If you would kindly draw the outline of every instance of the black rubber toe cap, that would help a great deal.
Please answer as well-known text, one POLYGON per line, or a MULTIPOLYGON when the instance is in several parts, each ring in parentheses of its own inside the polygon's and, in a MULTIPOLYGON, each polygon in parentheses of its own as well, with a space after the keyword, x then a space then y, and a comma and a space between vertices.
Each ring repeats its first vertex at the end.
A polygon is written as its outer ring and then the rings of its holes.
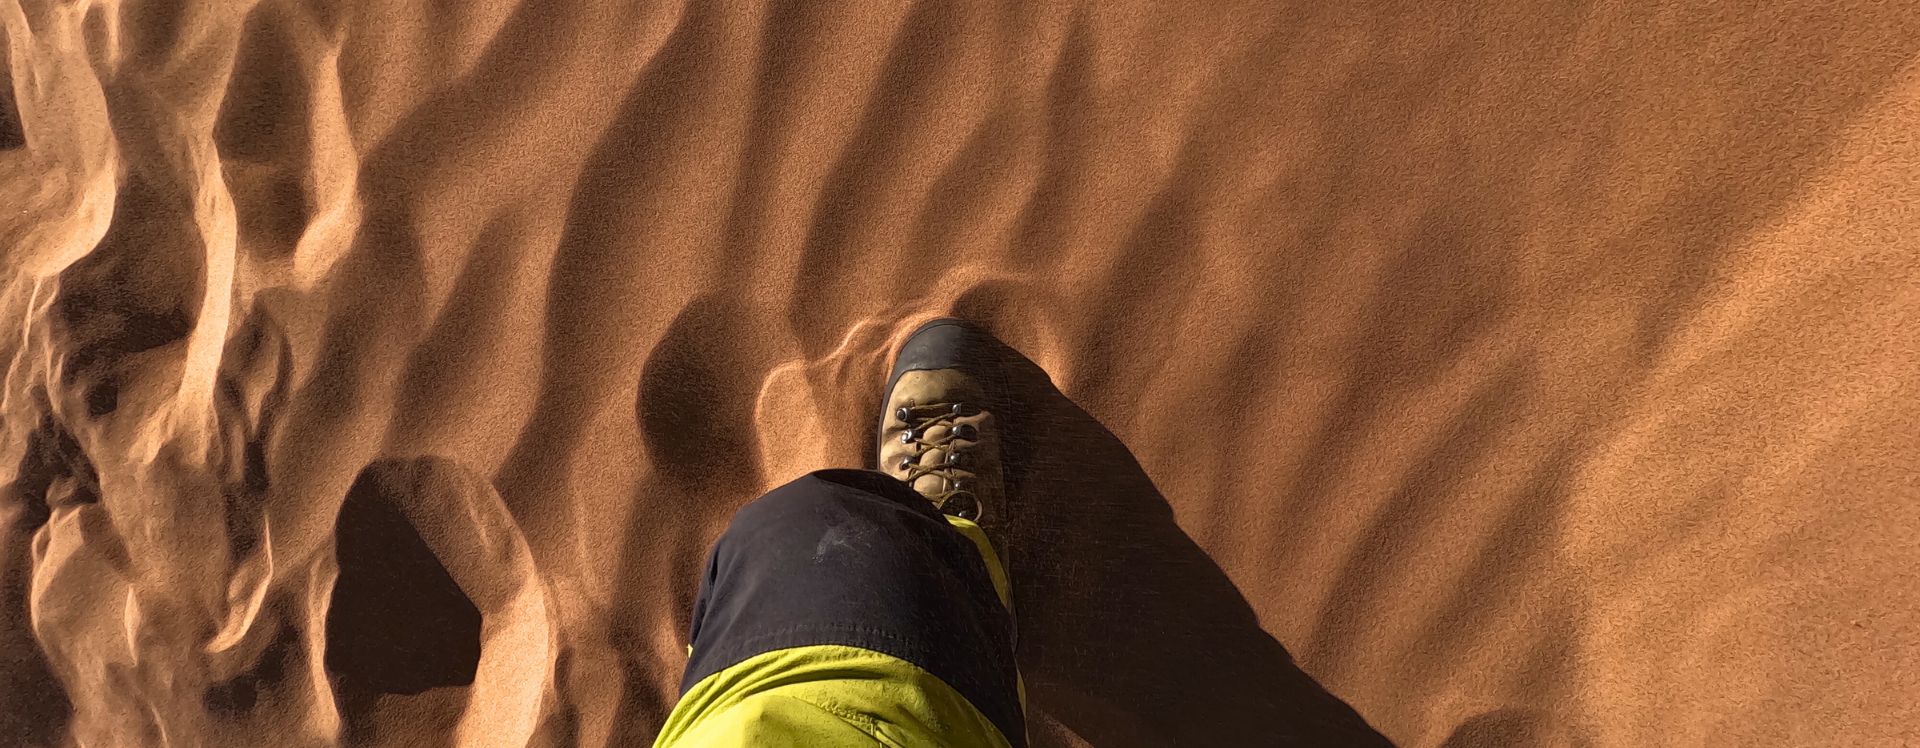
POLYGON ((996 359, 993 338, 985 331, 970 322, 954 318, 939 318, 924 324, 911 334, 897 356, 887 383, 888 393, 906 371, 958 369, 985 382, 996 381, 996 359))

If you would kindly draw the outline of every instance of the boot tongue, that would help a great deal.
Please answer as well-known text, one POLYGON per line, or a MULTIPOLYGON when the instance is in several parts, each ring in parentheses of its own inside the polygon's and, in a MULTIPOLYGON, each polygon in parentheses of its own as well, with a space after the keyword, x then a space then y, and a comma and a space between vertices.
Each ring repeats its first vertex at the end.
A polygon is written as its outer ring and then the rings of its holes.
MULTIPOLYGON (((931 498, 946 492, 951 488, 942 473, 934 473, 918 477, 911 485, 915 490, 931 498)), ((945 465, 952 448, 950 444, 928 449, 920 458, 918 464, 925 467, 936 467, 945 465)), ((944 424, 937 424, 927 429, 922 439, 929 442, 937 443, 951 435, 951 426, 944 424)))
POLYGON ((945 482, 939 475, 928 475, 917 478, 911 486, 918 492, 927 497, 930 502, 947 491, 945 482))

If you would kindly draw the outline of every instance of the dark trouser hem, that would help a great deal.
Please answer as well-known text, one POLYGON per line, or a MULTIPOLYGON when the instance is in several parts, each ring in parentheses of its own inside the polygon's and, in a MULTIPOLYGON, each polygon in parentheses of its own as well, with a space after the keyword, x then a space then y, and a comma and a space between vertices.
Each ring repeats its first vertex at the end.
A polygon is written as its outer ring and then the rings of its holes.
POLYGON ((692 655, 680 686, 683 695, 701 680, 753 656, 775 650, 808 645, 844 645, 868 649, 905 660, 938 677, 979 709, 1016 746, 1024 745, 1024 718, 1018 697, 1012 616, 999 602, 985 564, 974 544, 954 529, 929 502, 898 480, 875 471, 824 469, 774 489, 738 512, 710 555, 692 618, 692 655))

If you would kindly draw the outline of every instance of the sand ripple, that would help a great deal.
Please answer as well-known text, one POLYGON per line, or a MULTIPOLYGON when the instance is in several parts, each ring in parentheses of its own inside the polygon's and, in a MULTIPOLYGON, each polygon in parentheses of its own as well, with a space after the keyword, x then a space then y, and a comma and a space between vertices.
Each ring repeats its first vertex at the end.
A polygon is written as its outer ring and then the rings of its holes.
POLYGON ((864 461, 887 348, 919 319, 952 311, 983 320, 1029 359, 1032 468, 1014 561, 1037 743, 1049 746, 1353 744, 1373 729, 1403 745, 1897 745, 1920 741, 1920 473, 1920 254, 1920 15, 1898 3, 1156 3, 664 4, 2 1, 7 94, 0 110, 0 740, 35 745, 644 745, 672 702, 700 556, 736 506, 797 472, 864 461))

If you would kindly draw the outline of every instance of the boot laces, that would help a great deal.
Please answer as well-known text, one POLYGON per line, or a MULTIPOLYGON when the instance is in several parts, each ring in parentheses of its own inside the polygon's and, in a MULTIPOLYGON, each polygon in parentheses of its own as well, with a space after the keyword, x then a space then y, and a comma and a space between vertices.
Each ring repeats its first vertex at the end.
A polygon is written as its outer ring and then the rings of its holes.
POLYGON ((957 419, 977 414, 980 410, 971 404, 959 402, 940 402, 917 404, 910 401, 895 410, 895 416, 908 425, 900 440, 911 447, 911 452, 902 458, 897 468, 906 471, 903 481, 911 485, 922 477, 935 476, 942 479, 942 491, 926 495, 942 512, 965 519, 978 519, 980 512, 979 500, 972 490, 975 475, 969 468, 971 464, 969 449, 979 443, 977 430, 970 424, 959 423, 957 419), (922 464, 925 455, 932 450, 944 450, 944 459, 934 464, 922 464), (928 438, 927 434, 940 425, 948 426, 938 437, 928 438))

